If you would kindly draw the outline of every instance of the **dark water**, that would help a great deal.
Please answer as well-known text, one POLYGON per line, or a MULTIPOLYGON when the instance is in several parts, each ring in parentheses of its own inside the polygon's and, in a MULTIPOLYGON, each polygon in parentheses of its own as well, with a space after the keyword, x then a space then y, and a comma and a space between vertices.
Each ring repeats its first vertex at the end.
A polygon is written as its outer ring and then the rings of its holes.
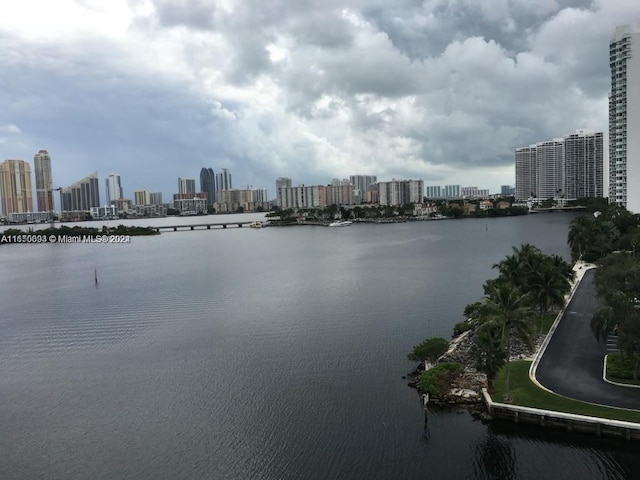
POLYGON ((129 245, 25 245, 0 247, 0 479, 171 478, 269 479, 630 478, 640 470, 636 444, 508 425, 486 426, 472 420, 466 412, 430 412, 426 425, 420 401, 401 377, 414 366, 405 357, 411 346, 428 336, 449 336, 465 305, 480 298, 482 282, 495 274, 490 267, 523 242, 534 243, 547 253, 568 254, 565 239, 570 216, 560 213, 507 219, 424 222, 393 225, 358 225, 348 228, 302 227, 179 232, 148 238, 135 237, 129 245), (94 267, 100 282, 94 286, 94 267))

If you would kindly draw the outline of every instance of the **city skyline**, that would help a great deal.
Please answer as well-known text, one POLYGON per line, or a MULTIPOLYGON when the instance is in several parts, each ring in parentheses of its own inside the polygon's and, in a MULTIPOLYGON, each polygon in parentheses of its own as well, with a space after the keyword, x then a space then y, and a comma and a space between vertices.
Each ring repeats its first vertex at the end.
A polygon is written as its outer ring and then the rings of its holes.
POLYGON ((0 7, 0 65, 6 79, 0 92, 0 158, 30 158, 42 145, 55 158, 54 179, 58 186, 73 183, 79 171, 121 172, 126 196, 138 187, 172 194, 177 177, 186 174, 196 177, 202 166, 230 169, 237 183, 272 189, 273 179, 288 176, 303 184, 322 184, 330 177, 346 178, 354 172, 374 172, 379 179, 422 178, 426 184, 484 185, 494 191, 514 180, 513 150, 586 124, 598 131, 608 131, 609 40, 616 26, 640 21, 640 5, 620 0, 536 2, 493 0, 485 2, 380 2, 302 3, 294 2, 216 3, 113 0, 96 8, 93 2, 29 0, 0 7), (150 180, 148 172, 164 172, 150 180))

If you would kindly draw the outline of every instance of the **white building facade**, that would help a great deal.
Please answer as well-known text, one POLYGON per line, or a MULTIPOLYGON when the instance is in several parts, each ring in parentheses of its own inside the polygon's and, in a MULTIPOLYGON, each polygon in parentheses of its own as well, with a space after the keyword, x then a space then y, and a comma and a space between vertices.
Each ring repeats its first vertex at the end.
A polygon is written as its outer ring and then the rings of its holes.
POLYGON ((610 41, 610 51, 611 89, 609 97, 609 201, 624 206, 633 213, 640 213, 640 23, 634 27, 627 25, 617 27, 610 41))

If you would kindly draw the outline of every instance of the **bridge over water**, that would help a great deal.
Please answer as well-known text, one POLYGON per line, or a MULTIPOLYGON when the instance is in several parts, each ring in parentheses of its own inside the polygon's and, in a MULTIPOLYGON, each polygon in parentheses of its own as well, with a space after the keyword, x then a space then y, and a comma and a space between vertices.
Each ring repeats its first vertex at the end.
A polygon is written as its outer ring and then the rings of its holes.
MULTIPOLYGON (((233 227, 242 228, 243 226, 255 224, 255 221, 242 221, 238 222, 210 223, 189 224, 173 225, 152 226, 147 227, 156 231, 156 232, 185 230, 190 231, 196 230, 225 229, 230 226, 233 227)), ((264 224, 259 225, 264 227, 264 224)))

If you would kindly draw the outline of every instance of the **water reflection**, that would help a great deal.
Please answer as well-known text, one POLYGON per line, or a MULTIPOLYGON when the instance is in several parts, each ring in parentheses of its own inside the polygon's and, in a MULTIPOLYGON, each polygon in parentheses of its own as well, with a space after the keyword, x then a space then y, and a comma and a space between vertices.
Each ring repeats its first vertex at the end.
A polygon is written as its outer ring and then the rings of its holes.
POLYGON ((516 454, 512 445, 506 437, 495 435, 490 429, 488 434, 480 441, 474 445, 473 460, 473 470, 476 478, 498 479, 503 480, 520 478, 518 472, 518 465, 516 459, 516 454))

